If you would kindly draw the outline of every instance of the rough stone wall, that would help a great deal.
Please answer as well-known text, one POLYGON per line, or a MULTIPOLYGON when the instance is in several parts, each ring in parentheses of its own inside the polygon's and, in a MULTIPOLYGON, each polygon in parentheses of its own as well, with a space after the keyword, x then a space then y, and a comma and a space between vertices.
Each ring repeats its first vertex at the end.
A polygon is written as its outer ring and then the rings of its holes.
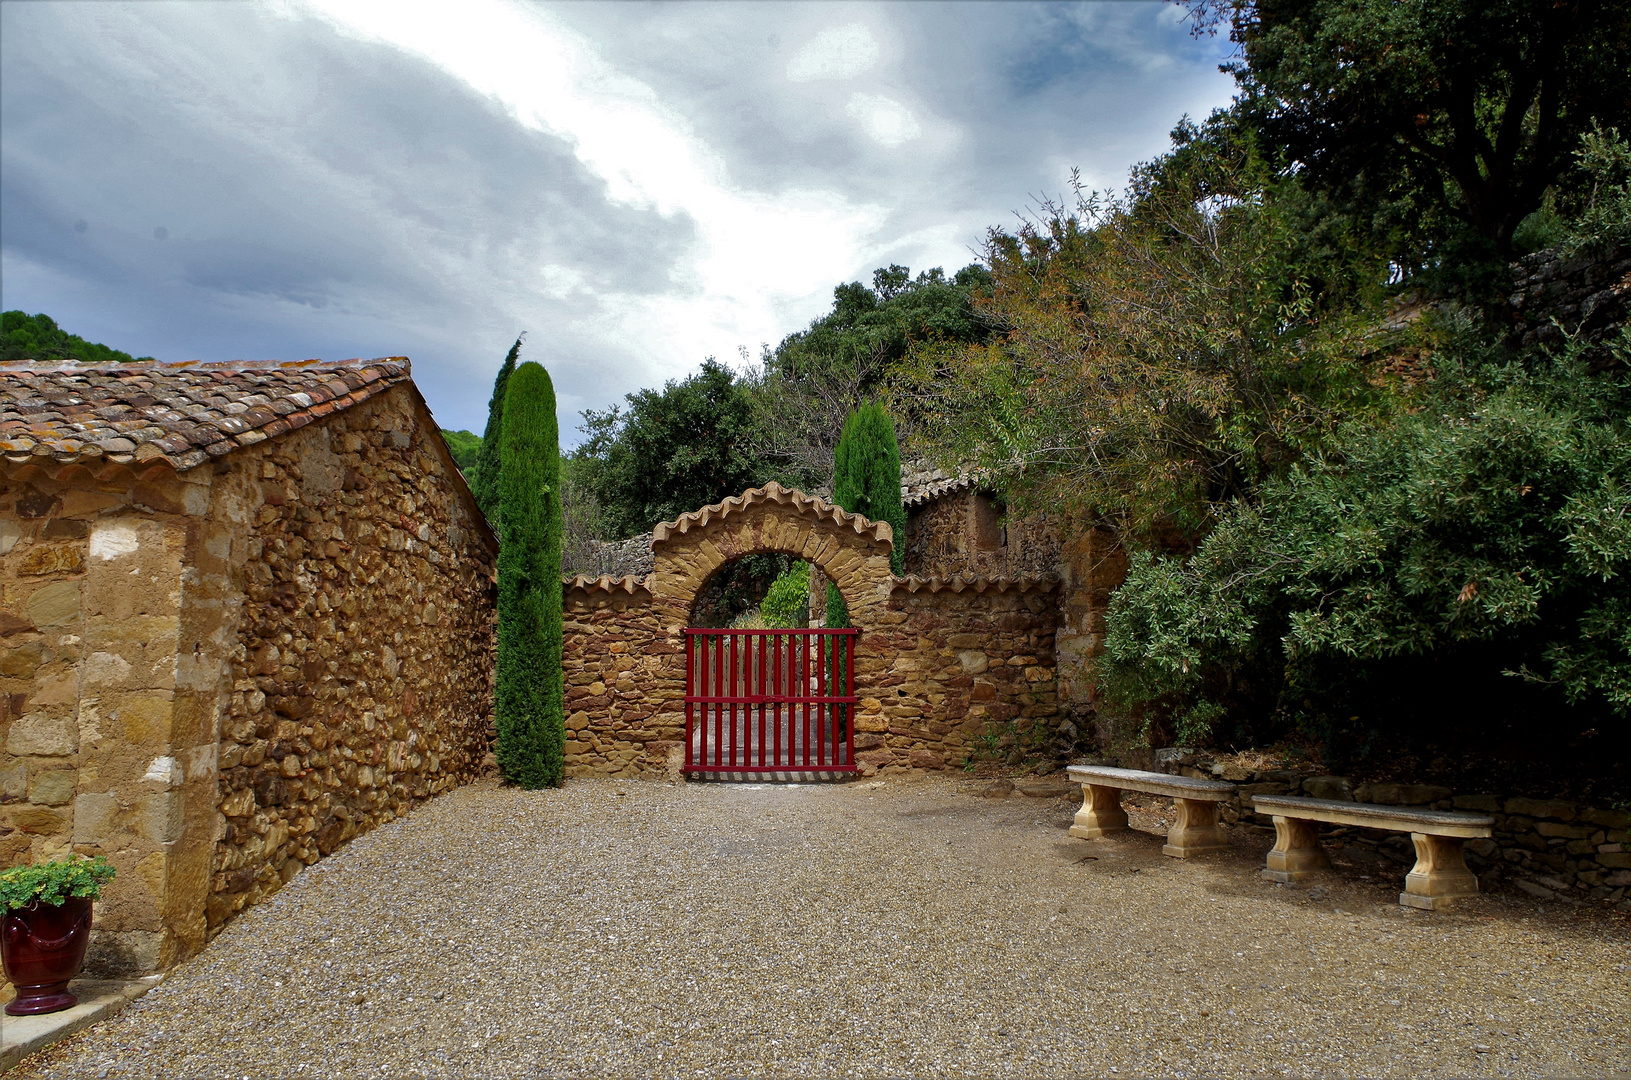
POLYGON ((899 579, 877 627, 869 633, 875 640, 870 659, 857 662, 857 694, 862 698, 855 721, 857 758, 863 774, 955 766, 965 761, 971 740, 992 726, 1011 722, 1053 724, 1059 715, 1054 656, 1056 601, 1051 585, 990 584, 977 588, 899 579))
POLYGON ((218 485, 217 498, 249 515, 244 580, 247 603, 238 631, 220 747, 220 832, 211 868, 208 920, 211 931, 349 839, 409 811, 415 804, 477 776, 491 744, 494 597, 492 555, 454 478, 455 472, 410 387, 404 385, 294 434, 233 455, 230 483, 218 485))
POLYGON ((1508 301, 1515 322, 1514 337, 1521 345, 1561 341, 1564 332, 1575 334, 1586 343, 1596 343, 1616 333, 1625 323, 1631 304, 1631 246, 1621 246, 1605 253, 1564 258, 1556 248, 1534 253, 1512 264, 1513 288, 1508 301))
POLYGON ((166 967, 196 951, 229 914, 273 889, 335 844, 474 774, 489 745, 492 586, 487 536, 453 487, 446 457, 411 386, 402 385, 332 417, 179 474, 167 466, 4 465, 0 470, 0 866, 39 861, 74 852, 107 855, 119 872, 98 903, 88 971, 101 974, 166 967))
POLYGON ((1125 579, 1128 568, 1127 558, 1113 529, 1085 527, 1075 531, 1063 547, 1059 570, 1061 578, 1057 648, 1060 699, 1070 718, 1081 726, 1083 721, 1093 720, 1100 745, 1111 746, 1115 734, 1106 727, 1108 720, 1097 713, 1097 692, 1093 674, 1094 664, 1104 650, 1107 611, 1111 594, 1125 579))
POLYGON ((8 466, 0 476, 0 865, 14 865, 63 857, 70 851, 108 856, 120 875, 99 900, 87 969, 96 974, 167 966, 203 945, 203 901, 214 822, 215 730, 230 623, 236 618, 230 524, 210 514, 210 468, 179 476, 164 465, 139 474, 116 464, 56 466, 47 458, 38 465, 8 466))
POLYGON ((888 573, 888 528, 781 489, 701 511, 657 532, 655 575, 648 579, 576 579, 565 588, 568 769, 570 775, 660 775, 669 768, 669 754, 684 749, 685 629, 697 592, 721 564, 750 553, 779 552, 807 560, 838 585, 861 632, 856 651, 858 763, 863 774, 961 764, 972 738, 994 724, 1031 720, 1052 724, 1059 715, 1053 652, 1058 615, 1053 582, 895 578, 888 573))
POLYGON ((1061 529, 1045 515, 1023 517, 1009 514, 986 493, 968 487, 942 495, 909 510, 906 530, 905 573, 910 576, 933 577, 1001 577, 1040 576, 1056 573, 1061 553, 1061 529))
POLYGON ((668 750, 683 746, 683 712, 676 727, 671 711, 658 715, 661 706, 684 699, 683 667, 677 680, 667 664, 675 647, 668 641, 651 606, 651 593, 636 578, 580 580, 569 583, 563 592, 564 633, 563 648, 567 733, 565 769, 568 776, 653 775, 665 770, 668 750))
POLYGON ((616 578, 629 577, 644 577, 654 571, 654 558, 651 547, 652 533, 648 533, 621 541, 589 540, 581 544, 569 545, 563 551, 563 574, 570 576, 579 575, 595 578, 606 576, 616 578))

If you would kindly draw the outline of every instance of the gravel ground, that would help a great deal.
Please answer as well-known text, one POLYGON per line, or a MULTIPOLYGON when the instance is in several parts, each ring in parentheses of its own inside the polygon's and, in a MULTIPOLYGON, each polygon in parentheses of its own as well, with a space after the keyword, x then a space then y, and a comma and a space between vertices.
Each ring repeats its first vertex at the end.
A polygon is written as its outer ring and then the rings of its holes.
POLYGON ((1264 838, 1241 830, 1235 850, 1184 862, 1163 857, 1151 831, 1091 842, 1069 838, 1067 801, 974 799, 956 779, 790 786, 575 781, 557 792, 525 793, 478 784, 446 795, 305 871, 275 898, 240 917, 205 950, 124 1014, 25 1062, 16 1075, 45 1077, 978 1076, 1606 1076, 1631 1071, 1631 922, 1620 916, 1484 896, 1449 914, 1412 913, 1394 903, 1398 885, 1342 873, 1315 889, 1259 881, 1264 838))

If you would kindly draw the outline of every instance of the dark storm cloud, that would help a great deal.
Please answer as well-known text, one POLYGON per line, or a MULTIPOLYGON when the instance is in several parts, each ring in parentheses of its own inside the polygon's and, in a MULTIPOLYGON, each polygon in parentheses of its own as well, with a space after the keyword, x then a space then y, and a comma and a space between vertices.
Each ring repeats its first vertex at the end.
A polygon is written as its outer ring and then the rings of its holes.
POLYGON ((699 360, 793 330, 826 307, 829 285, 890 261, 962 265, 990 226, 1063 186, 1073 165, 1097 185, 1121 183, 1131 162, 1159 153, 1176 118, 1226 101, 1229 81, 1215 72, 1217 41, 1193 41, 1165 5, 582 4, 520 10, 577 35, 627 86, 610 90, 655 116, 706 165, 630 196, 580 131, 562 134, 425 50, 395 46, 297 6, 0 3, 0 240, 4 306, 48 312, 74 332, 135 352, 176 359, 410 354, 427 397, 450 427, 480 427, 492 370, 517 331, 531 330, 529 353, 552 366, 569 441, 578 408, 603 405, 699 360), (766 224, 805 212, 834 224, 789 233, 812 239, 843 231, 823 252, 740 242, 729 226, 738 212, 766 224), (860 67, 810 65, 812 44, 859 25, 860 67), (818 265, 817 284, 787 286, 790 277, 818 265), (721 250, 745 264, 720 267, 721 250))

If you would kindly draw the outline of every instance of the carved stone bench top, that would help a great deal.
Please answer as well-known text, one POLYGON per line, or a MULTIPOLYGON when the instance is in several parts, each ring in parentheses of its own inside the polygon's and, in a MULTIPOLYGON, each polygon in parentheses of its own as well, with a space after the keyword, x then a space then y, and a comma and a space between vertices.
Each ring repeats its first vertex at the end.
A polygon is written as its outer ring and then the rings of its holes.
POLYGON ((1213 802, 1227 800, 1237 788, 1233 783, 1103 766, 1089 766, 1078 765, 1067 768, 1067 774, 1073 780, 1085 784, 1144 792, 1176 798, 1213 802))
POLYGON ((1250 799, 1258 812, 1273 816, 1325 822, 1337 824, 1461 838, 1490 837, 1494 818, 1487 815, 1425 809, 1415 809, 1303 797, 1258 795, 1250 799))

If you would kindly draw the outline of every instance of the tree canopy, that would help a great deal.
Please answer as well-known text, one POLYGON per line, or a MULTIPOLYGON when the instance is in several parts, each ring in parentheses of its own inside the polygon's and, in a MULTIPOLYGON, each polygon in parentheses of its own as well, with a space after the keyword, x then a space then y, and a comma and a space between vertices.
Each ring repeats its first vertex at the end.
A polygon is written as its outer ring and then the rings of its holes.
MULTIPOLYGON (((1401 4, 1393 0, 1187 0, 1198 29, 1211 30, 1225 23, 1238 52, 1227 66, 1241 90, 1234 108, 1306 184, 1338 193, 1357 215, 1401 218, 1443 243, 1456 222, 1509 257, 1515 232, 1562 176, 1593 121, 1631 117, 1631 6, 1611 0, 1436 0, 1401 4)), ((1417 253, 1431 260, 1435 249, 1417 253)))
POLYGON ((136 360, 151 361, 152 357, 133 357, 129 354, 98 343, 89 342, 60 328, 53 319, 44 314, 28 315, 19 309, 0 314, 0 360, 76 360, 86 363, 104 364, 132 362, 136 360))

